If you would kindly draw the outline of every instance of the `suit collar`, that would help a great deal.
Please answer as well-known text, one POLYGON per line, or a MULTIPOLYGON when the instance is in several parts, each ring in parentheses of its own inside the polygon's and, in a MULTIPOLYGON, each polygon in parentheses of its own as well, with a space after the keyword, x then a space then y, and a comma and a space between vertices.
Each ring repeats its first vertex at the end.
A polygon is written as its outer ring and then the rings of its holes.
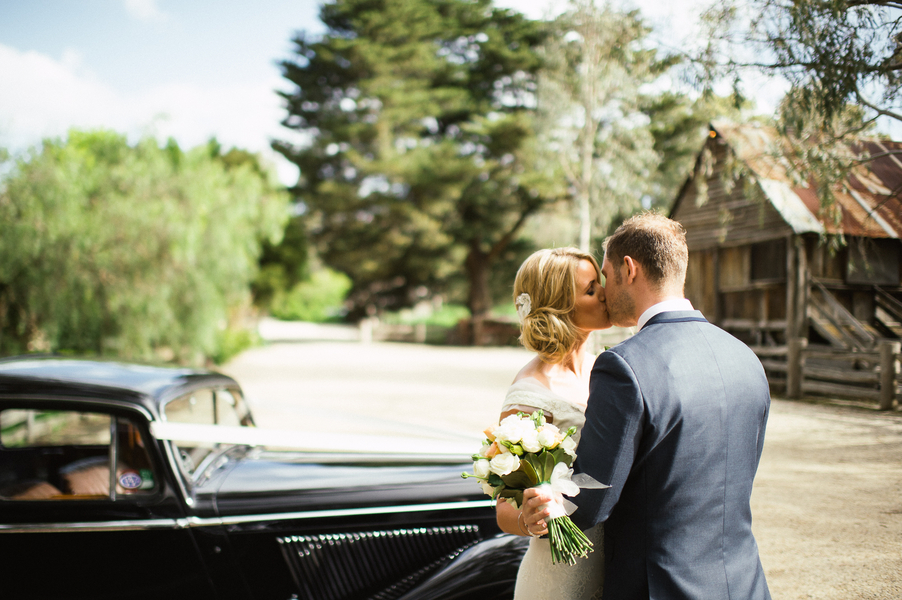
POLYGON ((640 331, 652 317, 660 313, 678 311, 689 311, 693 310, 693 306, 688 299, 681 297, 677 298, 676 297, 666 299, 655 304, 645 310, 640 316, 637 324, 640 331))
POLYGON ((644 325, 643 330, 650 325, 663 323, 684 322, 692 321, 701 322, 708 322, 699 310, 692 310, 690 311, 669 311, 656 314, 644 325))

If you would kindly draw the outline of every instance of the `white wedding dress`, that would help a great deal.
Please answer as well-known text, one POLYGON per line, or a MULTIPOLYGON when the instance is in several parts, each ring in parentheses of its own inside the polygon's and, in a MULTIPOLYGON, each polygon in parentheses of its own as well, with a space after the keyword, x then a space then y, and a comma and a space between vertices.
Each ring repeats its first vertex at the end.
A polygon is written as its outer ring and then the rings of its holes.
MULTIPOLYGON (((565 600, 592 600, 601 598, 604 578, 603 523, 586 531, 586 535, 594 545, 594 551, 585 559, 577 559, 576 565, 552 564, 549 539, 545 538, 532 538, 518 571, 514 600, 548 600, 558 598, 565 600)), ((579 429, 573 439, 578 442, 579 433, 585 421, 583 409, 551 391, 532 377, 519 380, 509 387, 501 413, 515 408, 527 413, 533 409, 541 409, 553 415, 553 423, 563 431, 574 425, 579 429)))

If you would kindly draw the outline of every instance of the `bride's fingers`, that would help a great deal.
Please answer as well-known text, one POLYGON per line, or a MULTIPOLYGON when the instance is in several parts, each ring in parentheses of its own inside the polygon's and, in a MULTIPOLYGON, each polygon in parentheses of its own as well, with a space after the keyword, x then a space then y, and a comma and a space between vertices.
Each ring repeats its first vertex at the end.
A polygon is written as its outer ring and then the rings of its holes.
POLYGON ((543 509, 533 513, 527 518, 527 522, 536 529, 544 529, 546 526, 545 517, 547 517, 548 513, 546 509, 543 509))
POLYGON ((538 534, 536 535, 541 535, 547 532, 547 526, 543 520, 539 520, 534 524, 529 527, 529 530, 533 533, 538 534))

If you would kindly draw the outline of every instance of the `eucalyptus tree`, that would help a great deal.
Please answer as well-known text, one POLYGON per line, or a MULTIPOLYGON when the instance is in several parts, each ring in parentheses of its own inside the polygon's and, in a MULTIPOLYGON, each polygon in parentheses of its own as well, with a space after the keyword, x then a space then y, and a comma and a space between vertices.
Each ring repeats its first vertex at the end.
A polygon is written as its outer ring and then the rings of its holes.
POLYGON ((352 316, 375 310, 400 307, 444 288, 462 271, 468 280, 467 304, 475 320, 480 320, 491 308, 489 284, 492 265, 517 236, 526 220, 559 193, 547 172, 535 167, 534 137, 530 112, 535 102, 535 74, 540 64, 535 48, 543 38, 540 25, 513 11, 491 7, 489 0, 338 0, 324 5, 320 13, 327 32, 317 37, 301 32, 295 38, 295 57, 282 63, 283 73, 293 88, 283 94, 288 112, 282 124, 304 136, 304 143, 275 142, 273 147, 299 166, 300 178, 294 191, 321 259, 329 266, 350 275, 353 287, 349 296, 352 316))
POLYGON ((542 146, 555 157, 578 210, 580 226, 579 246, 587 251, 592 238, 592 226, 603 232, 616 215, 630 213, 640 207, 657 160, 648 117, 643 111, 643 86, 652 83, 672 62, 671 58, 659 59, 656 52, 645 43, 649 30, 637 11, 621 12, 606 4, 598 7, 593 0, 570 0, 567 10, 550 24, 552 32, 541 49, 545 63, 539 79, 538 102, 542 146))

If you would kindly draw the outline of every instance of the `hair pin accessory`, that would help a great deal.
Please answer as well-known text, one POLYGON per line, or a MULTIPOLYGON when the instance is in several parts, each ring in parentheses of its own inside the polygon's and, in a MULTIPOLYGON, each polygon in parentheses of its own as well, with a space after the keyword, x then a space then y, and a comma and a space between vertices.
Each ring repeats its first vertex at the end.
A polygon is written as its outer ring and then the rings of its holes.
POLYGON ((531 298, 529 294, 524 292, 517 297, 515 301, 515 305, 519 318, 520 323, 522 324, 526 317, 530 314, 532 306, 531 305, 531 298))

